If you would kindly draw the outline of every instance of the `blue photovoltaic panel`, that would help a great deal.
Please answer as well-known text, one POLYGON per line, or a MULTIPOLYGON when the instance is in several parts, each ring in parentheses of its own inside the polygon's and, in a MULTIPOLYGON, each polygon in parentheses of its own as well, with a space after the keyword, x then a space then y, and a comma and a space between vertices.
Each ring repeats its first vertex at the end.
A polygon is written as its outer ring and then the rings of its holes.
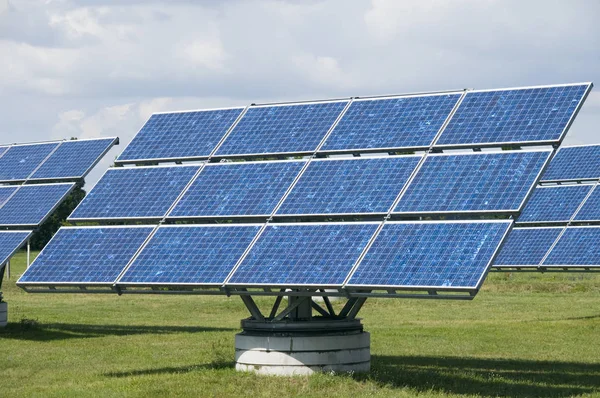
POLYGON ((17 191, 0 209, 0 225, 6 226, 11 225, 36 226, 42 223, 67 195, 75 185, 74 183, 50 184, 28 185, 21 186, 17 191))
POLYGON ((419 96, 364 100, 356 100, 352 103, 322 147, 321 151, 334 151, 358 149, 380 149, 426 147, 430 145, 462 94, 457 92, 452 94, 419 96))
POLYGON ((233 163, 206 166, 170 214, 171 217, 224 216, 253 215, 270 215, 306 162, 294 162, 233 163))
POLYGON ((349 281, 347 286, 416 287, 461 288, 477 288, 489 265, 511 222, 458 222, 388 223, 383 227, 349 281))
POLYGON ((575 185, 573 186, 563 186, 537 187, 527 202, 522 212, 517 221, 518 223, 527 222, 568 222, 591 189, 593 185, 575 185))
POLYGON ((9 147, 0 147, 0 157, 7 151, 9 147))
POLYGON ((96 163, 110 148, 115 142, 116 138, 108 138, 104 139, 82 140, 74 140, 63 142, 57 149, 42 165, 33 175, 30 179, 48 179, 71 178, 80 178, 85 176, 96 163))
POLYGON ((460 145, 494 143, 523 143, 540 141, 545 142, 559 141, 582 100, 590 88, 589 84, 504 90, 468 92, 435 145, 460 145))
POLYGON ((17 282, 20 285, 43 283, 95 283, 112 284, 116 279, 155 227, 149 226, 142 227, 78 227, 74 228, 62 227, 55 235, 17 282))
POLYGON ((378 226, 374 223, 338 224, 324 224, 271 225, 267 227, 243 261, 234 273, 228 283, 251 285, 314 285, 329 286, 342 284, 378 226))
POLYGON ((563 227, 556 227, 552 228, 515 228, 511 230, 500 251, 494 262, 494 266, 538 266, 557 238, 563 229, 563 227))
POLYGON ((403 157, 371 158, 338 160, 320 160, 311 162, 276 214, 332 214, 355 213, 387 213, 421 158, 417 156, 403 157))
POLYGON ((600 266, 600 227, 568 227, 543 263, 543 266, 600 266))
POLYGON ((1 187, 0 188, 0 207, 6 202, 17 189, 19 187, 15 186, 3 186, 1 187))
POLYGON ((579 211, 576 215, 574 219, 576 221, 600 221, 600 189, 597 185, 591 195, 587 199, 579 211))
POLYGON ((600 178, 600 145, 593 145, 591 146, 565 147, 559 149, 557 153, 553 158, 540 180, 544 181, 577 180, 596 179, 600 178))
POLYGON ((208 157, 242 112, 243 108, 234 109, 211 110, 154 114, 150 118, 119 157, 117 161, 126 161, 139 160, 208 157))
POLYGON ((332 126, 346 105, 348 101, 330 102, 306 104, 250 107, 217 151, 216 155, 265 154, 303 152, 313 152, 332 126))
POLYGON ((203 284, 207 285, 216 284, 222 284, 259 230, 261 226, 251 225, 230 225, 226 226, 176 226, 160 227, 120 280, 118 284, 203 284))
POLYGON ((547 151, 512 152, 445 155, 429 155, 394 210, 398 213, 434 212, 489 211, 517 211, 538 177, 551 152, 547 151))
POLYGON ((0 159, 0 181, 18 181, 27 179, 29 176, 59 144, 57 143, 49 143, 45 144, 23 145, 11 146, 0 159))
POLYGON ((25 242, 30 235, 32 231, 0 231, 0 267, 7 262, 10 258, 25 242))
POLYGON ((146 167, 109 169, 71 215, 68 219, 100 219, 123 218, 159 218, 163 217, 198 170, 200 166, 174 166, 172 167, 146 167))

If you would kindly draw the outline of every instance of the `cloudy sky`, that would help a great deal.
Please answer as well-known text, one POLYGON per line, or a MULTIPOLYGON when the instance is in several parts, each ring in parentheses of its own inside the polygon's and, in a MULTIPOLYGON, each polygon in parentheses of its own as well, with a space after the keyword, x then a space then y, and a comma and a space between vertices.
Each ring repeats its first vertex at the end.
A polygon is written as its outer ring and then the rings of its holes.
MULTIPOLYGON (((255 102, 310 99, 466 88, 491 88, 590 81, 600 84, 600 2, 596 0, 292 0, 285 1, 249 0, 159 1, 107 0, 0 0, 0 143, 24 142, 73 137, 120 136, 122 145, 114 149, 87 180, 91 185, 137 132, 152 112, 243 105, 255 102)), ((564 144, 600 144, 600 86, 591 93, 564 144)))

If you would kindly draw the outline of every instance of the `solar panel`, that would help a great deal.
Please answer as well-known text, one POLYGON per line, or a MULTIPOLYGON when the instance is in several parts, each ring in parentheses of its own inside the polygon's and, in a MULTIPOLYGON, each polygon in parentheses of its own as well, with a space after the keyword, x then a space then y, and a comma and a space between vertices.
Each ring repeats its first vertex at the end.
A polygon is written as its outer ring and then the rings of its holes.
POLYGON ((328 102, 250 107, 239 122, 216 152, 216 156, 239 155, 262 155, 282 153, 313 153, 349 101, 338 101, 336 102, 328 102))
POLYGON ((467 93, 447 126, 436 143, 435 146, 466 146, 478 144, 500 144, 515 143, 556 142, 560 141, 583 100, 591 88, 591 84, 577 84, 555 86, 494 90, 472 91, 467 93))
POLYGON ((330 286, 338 286, 342 284, 376 229, 379 223, 332 223, 306 224, 279 224, 267 226, 246 257, 233 274, 226 285, 288 286, 305 286, 309 285, 330 286))
POLYGON ((161 226, 119 281, 118 285, 133 285, 137 284, 146 285, 221 285, 260 229, 260 225, 228 225, 194 226, 190 225, 180 226, 161 226))
POLYGON ((585 202, 581 208, 577 213, 573 221, 600 221, 600 189, 596 186, 591 194, 585 201, 585 202))
POLYGON ((4 153, 10 148, 7 146, 3 147, 0 147, 0 157, 4 155, 4 153))
POLYGON ((475 212, 489 212, 508 211, 515 212, 519 210, 551 154, 550 150, 528 151, 485 153, 446 154, 429 155, 393 211, 398 213, 475 212))
POLYGON ((515 228, 511 230, 498 255, 494 262, 494 266, 538 266, 552 246, 562 231, 563 227, 537 227, 533 228, 515 228))
POLYGON ((153 230, 153 226, 142 226, 112 227, 104 226, 102 227, 63 227, 59 230, 17 282, 21 286, 41 284, 112 284, 153 230))
POLYGON ((8 261, 20 247, 22 247, 31 234, 31 231, 0 231, 0 266, 8 261))
POLYGON ((590 226, 586 227, 568 227, 543 263, 543 267, 580 266, 588 266, 595 267, 600 266, 600 227, 596 226, 590 226))
POLYGON ((337 159, 339 160, 315 160, 311 162, 277 212, 278 215, 309 214, 387 213, 411 174, 420 160, 421 156, 406 156, 401 157, 337 159))
POLYGON ((45 184, 25 185, 20 187, 16 192, 0 209, 0 226, 36 226, 40 224, 49 216, 71 191, 74 187, 76 183, 63 183, 61 184, 45 184))
POLYGON ((0 186, 0 208, 14 193, 18 188, 17 186, 0 186))
POLYGON ((118 158, 119 162, 128 162, 157 159, 170 159, 201 158, 208 157, 240 115, 244 108, 233 108, 231 109, 224 109, 153 114, 150 118, 118 158))
POLYGON ((228 163, 210 164, 206 166, 175 207, 168 217, 200 217, 231 216, 270 215, 304 165, 305 161, 286 162, 238 163, 228 163))
POLYGON ((511 225, 511 221, 451 222, 392 222, 386 223, 347 283, 348 287, 401 288, 420 287, 477 289, 482 281, 498 247, 511 225))
POLYGON ((594 185, 574 185, 572 186, 545 186, 537 187, 528 201, 516 223, 564 222, 568 222, 571 218, 593 186, 594 185))
POLYGON ((353 101, 322 147, 321 151, 365 150, 403 148, 426 148, 430 146, 438 132, 463 93, 448 93, 431 95, 383 98, 358 99, 353 101))
POLYGON ((547 169, 542 176, 541 181, 592 180, 600 178, 600 145, 585 146, 567 147, 560 148, 550 163, 547 169))
POLYGON ((162 218, 201 166, 193 166, 187 166, 119 168, 109 169, 74 211, 68 220, 111 219, 162 218))
POLYGON ((59 144, 57 143, 47 143, 45 144, 37 144, 19 145, 11 146, 0 159, 0 181, 4 182, 17 181, 25 181, 30 175, 59 144))
POLYGON ((85 176, 116 142, 117 138, 102 138, 104 139, 74 140, 63 142, 57 149, 30 178, 35 180, 52 179, 81 178, 85 176))

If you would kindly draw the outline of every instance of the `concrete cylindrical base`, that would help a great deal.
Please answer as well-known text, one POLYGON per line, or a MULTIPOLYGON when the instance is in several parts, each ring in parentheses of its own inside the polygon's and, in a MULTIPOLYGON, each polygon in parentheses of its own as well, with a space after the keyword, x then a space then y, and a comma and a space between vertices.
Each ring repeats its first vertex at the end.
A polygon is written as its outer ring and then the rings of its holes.
POLYGON ((0 302, 0 327, 5 327, 7 326, 8 312, 8 306, 6 302, 0 302))
MULTIPOLYGON (((370 371, 370 333, 362 331, 362 326, 360 330, 350 331, 343 328, 337 334, 335 330, 324 331, 320 333, 290 332, 286 333, 281 330, 271 333, 259 333, 247 330, 236 335, 235 342, 236 371, 251 371, 259 374, 274 375, 305 375, 317 372, 348 372, 361 373, 370 371)), ((309 322, 297 322, 306 324, 309 322)))

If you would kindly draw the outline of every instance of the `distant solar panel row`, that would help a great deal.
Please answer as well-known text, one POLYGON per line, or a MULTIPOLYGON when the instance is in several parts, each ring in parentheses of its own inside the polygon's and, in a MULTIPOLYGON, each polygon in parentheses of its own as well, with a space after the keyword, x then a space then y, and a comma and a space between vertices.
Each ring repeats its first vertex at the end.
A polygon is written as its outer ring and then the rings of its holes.
POLYGON ((56 208, 66 197, 74 187, 76 183, 61 183, 57 184, 45 184, 25 185, 18 187, 6 187, 0 188, 0 197, 7 191, 12 189, 14 192, 10 198, 0 207, 0 226, 25 226, 32 227, 40 225, 56 208))
POLYGON ((133 162, 147 160, 165 160, 208 157, 255 156, 343 152, 380 151, 436 147, 444 148, 512 144, 559 143, 591 87, 591 83, 555 86, 467 92, 462 100, 463 92, 372 98, 339 101, 253 106, 244 109, 211 110, 153 115, 121 155, 117 162, 133 162))
POLYGON ((569 222, 583 201, 595 185, 558 185, 556 186, 541 186, 536 188, 528 201, 516 223, 539 223, 560 222, 564 223, 569 222))
POLYGON ((13 256, 16 251, 24 245, 27 240, 31 235, 31 231, 0 231, 0 266, 5 263, 13 256))
POLYGON ((511 225, 510 220, 466 222, 390 222, 385 224, 371 246, 366 248, 380 224, 371 222, 355 223, 313 223, 268 225, 245 257, 241 257, 260 229, 259 225, 251 224, 160 226, 135 259, 134 255, 150 235, 154 226, 125 227, 66 227, 59 231, 17 283, 21 286, 65 284, 96 284, 128 286, 210 286, 226 284, 233 286, 342 286, 350 276, 348 287, 365 288, 430 286, 441 289, 477 289, 493 258, 497 247, 511 225), (366 256, 361 260, 361 256, 366 249, 366 256))

